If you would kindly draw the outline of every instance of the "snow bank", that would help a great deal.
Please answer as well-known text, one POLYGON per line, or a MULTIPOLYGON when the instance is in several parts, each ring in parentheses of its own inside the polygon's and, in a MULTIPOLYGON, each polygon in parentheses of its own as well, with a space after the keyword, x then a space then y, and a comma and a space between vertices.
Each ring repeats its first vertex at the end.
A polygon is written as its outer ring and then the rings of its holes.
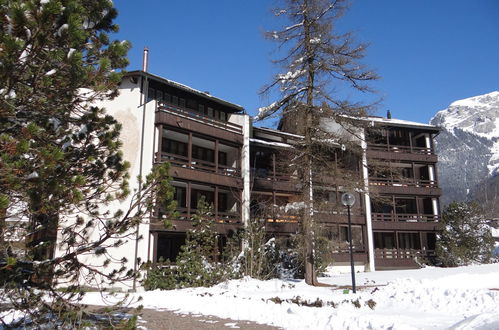
MULTIPOLYGON (((249 320, 290 329, 370 329, 473 329, 478 328, 499 329, 499 291, 493 289, 499 289, 499 264, 444 269, 430 268, 416 270, 388 271, 357 274, 357 283, 361 286, 356 294, 344 293, 343 289, 336 286, 316 287, 307 286, 303 281, 284 281, 275 279, 266 281, 261 281, 248 278, 226 282, 210 288, 196 288, 166 291, 151 291, 140 294, 144 299, 141 303, 146 308, 175 310, 180 313, 192 313, 215 316, 237 320, 249 320), (370 306, 373 300, 376 304, 372 310, 370 306), (309 307, 315 304, 323 307, 309 307)), ((332 277, 320 278, 321 282, 333 285, 350 285, 350 274, 345 274, 332 277)), ((103 304, 99 292, 86 295, 85 304, 103 304)))

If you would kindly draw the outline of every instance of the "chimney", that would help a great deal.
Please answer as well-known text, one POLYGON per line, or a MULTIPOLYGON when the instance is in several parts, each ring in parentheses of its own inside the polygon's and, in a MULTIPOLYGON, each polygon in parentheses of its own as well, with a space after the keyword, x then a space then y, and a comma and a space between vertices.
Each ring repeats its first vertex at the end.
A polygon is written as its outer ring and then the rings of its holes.
POLYGON ((390 110, 387 110, 387 119, 391 119, 392 117, 390 110))
POLYGON ((143 64, 142 71, 147 72, 148 70, 148 53, 149 51, 147 47, 145 47, 143 53, 143 64))

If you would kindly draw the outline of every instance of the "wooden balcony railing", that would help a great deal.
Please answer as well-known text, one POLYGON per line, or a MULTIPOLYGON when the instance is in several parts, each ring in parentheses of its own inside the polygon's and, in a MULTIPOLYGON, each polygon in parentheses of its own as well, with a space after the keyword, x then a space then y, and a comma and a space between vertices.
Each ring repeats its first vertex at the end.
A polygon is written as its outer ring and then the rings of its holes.
POLYGON ((263 179, 275 181, 291 181, 292 179, 296 179, 296 177, 291 174, 284 173, 280 172, 274 172, 271 170, 255 168, 251 168, 251 176, 252 176, 259 179, 263 179))
POLYGON ((437 188, 438 186, 437 182, 433 180, 426 180, 414 178, 391 178, 373 177, 369 178, 370 185, 375 186, 401 186, 418 187, 437 188))
MULTIPOLYGON (((223 212, 219 211, 213 214, 207 218, 212 220, 216 223, 227 224, 241 224, 241 215, 237 212, 227 211, 223 212)), ((191 221, 190 217, 196 213, 197 210, 192 208, 190 210, 190 216, 189 216, 187 208, 177 208, 178 217, 172 220, 185 221, 191 221)))
POLYGON ((234 133, 242 134, 242 126, 234 123, 217 120, 195 111, 194 110, 186 109, 171 105, 170 104, 160 103, 158 106, 158 111, 166 112, 182 117, 193 120, 218 128, 233 132, 234 133))
POLYGON ((170 162, 172 165, 187 168, 193 169, 206 172, 211 172, 223 175, 234 177, 241 177, 241 172, 239 168, 232 167, 219 164, 217 169, 216 163, 211 162, 197 159, 193 158, 189 165, 188 157, 180 155, 162 152, 163 153, 157 153, 156 158, 156 162, 170 162))
POLYGON ((431 250, 407 249, 385 249, 375 248, 375 258, 388 259, 412 259, 419 256, 433 256, 435 251, 431 250))
POLYGON ((264 219, 265 219, 267 223, 298 223, 298 216, 293 215, 289 215, 283 214, 285 215, 275 215, 274 217, 270 216, 265 216, 264 219))
POLYGON ((368 150, 379 151, 397 152, 401 153, 424 154, 429 155, 433 155, 435 151, 431 148, 422 147, 408 146, 395 145, 381 144, 368 144, 368 150))
POLYGON ((439 215, 427 214, 405 214, 383 213, 372 213, 372 221, 388 221, 411 222, 425 222, 438 221, 440 217, 439 215))

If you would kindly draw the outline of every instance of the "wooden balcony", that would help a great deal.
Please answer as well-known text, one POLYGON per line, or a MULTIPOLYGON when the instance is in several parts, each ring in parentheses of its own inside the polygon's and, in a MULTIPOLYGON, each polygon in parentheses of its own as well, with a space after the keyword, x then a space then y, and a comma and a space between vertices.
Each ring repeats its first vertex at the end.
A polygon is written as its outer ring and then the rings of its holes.
POLYGON ((434 255, 434 251, 432 250, 403 249, 382 249, 376 248, 374 252, 376 268, 378 270, 388 269, 405 268, 421 268, 416 260, 420 262, 425 258, 432 258, 434 255))
POLYGON ((440 219, 440 215, 426 214, 405 214, 383 213, 372 213, 372 221, 389 221, 412 222, 434 222, 440 219))
POLYGON ((156 124, 160 124, 167 125, 218 138, 228 141, 234 142, 238 144, 243 144, 242 126, 233 123, 216 120, 192 111, 189 111, 169 105, 159 105, 156 114, 156 124))
POLYGON ((189 164, 188 157, 169 153, 162 153, 158 153, 156 159, 157 162, 170 162, 174 166, 193 169, 200 171, 208 172, 233 177, 241 178, 241 172, 239 168, 232 167, 219 164, 217 166, 214 162, 210 162, 193 158, 189 164))
POLYGON ((400 179, 390 178, 370 177, 369 180, 370 189, 377 192, 385 194, 395 194, 418 195, 426 195, 439 196, 443 193, 438 186, 437 181, 431 180, 425 180, 414 178, 404 178, 400 179))
POLYGON ((439 230, 441 226, 439 222, 441 216, 430 214, 407 214, 373 213, 371 216, 373 221, 372 224, 374 230, 397 230, 434 231, 439 230))
MULTIPOLYGON (((217 232, 225 234, 230 230, 235 230, 242 227, 241 215, 237 212, 226 211, 226 212, 218 211, 206 218, 212 221, 217 232)), ((193 228, 193 224, 191 217, 196 213, 196 209, 181 208, 177 208, 178 216, 177 218, 172 220, 173 231, 184 232, 193 228)), ((161 219, 156 219, 151 222, 151 231, 166 231, 164 230, 172 231, 172 229, 165 228, 161 219)))
POLYGON ((298 192, 300 188, 297 184, 296 178, 290 174, 283 173, 270 170, 251 168, 251 175, 252 181, 254 185, 253 190, 273 191, 273 190, 277 191, 298 192))
POLYGON ((374 177, 370 177, 369 180, 370 185, 377 186, 409 186, 413 187, 434 188, 438 188, 437 181, 431 180, 426 180, 415 178, 390 178, 374 177))
POLYGON ((170 169, 170 175, 175 178, 205 182, 211 184, 232 187, 242 188, 242 180, 240 168, 231 167, 200 160, 192 159, 190 164, 187 157, 179 155, 167 153, 156 153, 156 163, 168 162, 172 165, 170 169))
POLYGON ((410 146, 406 146, 383 144, 368 144, 367 149, 367 155, 369 158, 373 158, 391 160, 398 160, 421 161, 435 163, 438 161, 437 156, 432 148, 418 147, 410 146))

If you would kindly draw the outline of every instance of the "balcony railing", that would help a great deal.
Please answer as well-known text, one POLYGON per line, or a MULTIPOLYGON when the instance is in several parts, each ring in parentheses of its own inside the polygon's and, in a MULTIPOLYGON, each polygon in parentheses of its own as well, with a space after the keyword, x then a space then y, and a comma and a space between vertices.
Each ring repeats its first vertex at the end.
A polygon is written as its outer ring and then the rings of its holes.
POLYGON ((196 121, 218 128, 233 132, 234 133, 242 134, 242 126, 234 123, 222 121, 211 118, 199 113, 192 110, 185 109, 168 104, 160 103, 158 106, 158 111, 169 113, 182 117, 196 121))
POLYGON ((399 186, 408 187, 406 186, 413 187, 420 187, 437 188, 438 186, 436 181, 432 180, 426 180, 414 178, 391 178, 373 177, 369 178, 370 185, 377 186, 399 186))
MULTIPOLYGON (((206 217, 216 223, 225 224, 241 224, 241 218, 240 214, 236 212, 227 211, 223 212, 219 211, 215 214, 211 214, 213 215, 206 217)), ((192 208, 190 210, 191 213, 189 217, 188 208, 177 208, 178 216, 175 220, 182 221, 191 221, 190 217, 195 214, 197 210, 192 208)))
POLYGON ((196 159, 193 158, 190 163, 187 157, 180 155, 162 152, 163 153, 157 153, 156 160, 158 162, 170 162, 172 165, 187 168, 193 169, 206 172, 210 172, 233 177, 240 177, 241 173, 240 169, 233 167, 218 164, 218 169, 214 162, 212 162, 196 159))
POLYGON ((397 145, 379 144, 368 144, 368 150, 379 151, 397 152, 401 153, 424 154, 429 155, 433 155, 434 153, 433 149, 431 148, 424 147, 406 146, 397 145))
POLYGON ((291 181, 292 179, 296 179, 296 177, 290 174, 288 174, 280 172, 274 172, 271 170, 256 168, 252 168, 251 171, 251 175, 256 178, 260 179, 264 179, 274 181, 291 181))
POLYGON ((434 250, 406 249, 385 249, 375 248, 375 258, 388 259, 412 259, 419 256, 434 256, 434 250))
POLYGON ((383 213, 372 213, 372 221, 388 221, 411 222, 434 222, 439 220, 440 216, 431 214, 405 214, 383 213))

